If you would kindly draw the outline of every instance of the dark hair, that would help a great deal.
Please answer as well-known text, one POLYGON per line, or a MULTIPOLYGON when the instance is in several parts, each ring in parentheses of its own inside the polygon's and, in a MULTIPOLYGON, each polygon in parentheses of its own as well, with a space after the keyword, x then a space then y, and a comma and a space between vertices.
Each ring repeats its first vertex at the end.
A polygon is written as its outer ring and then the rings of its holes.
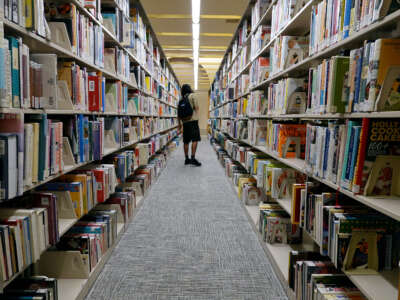
POLYGON ((182 97, 183 97, 187 94, 193 93, 193 91, 190 85, 188 84, 183 84, 181 90, 182 97))

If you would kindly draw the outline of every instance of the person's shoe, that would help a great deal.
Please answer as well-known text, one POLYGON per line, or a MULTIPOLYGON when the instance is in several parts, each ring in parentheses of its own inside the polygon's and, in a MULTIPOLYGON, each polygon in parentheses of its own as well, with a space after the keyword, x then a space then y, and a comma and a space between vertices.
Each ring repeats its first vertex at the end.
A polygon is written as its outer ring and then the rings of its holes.
POLYGON ((185 165, 191 164, 191 162, 192 160, 188 158, 186 158, 185 161, 185 165))
POLYGON ((202 165, 199 161, 194 158, 191 159, 191 164, 195 166, 201 166, 202 165))

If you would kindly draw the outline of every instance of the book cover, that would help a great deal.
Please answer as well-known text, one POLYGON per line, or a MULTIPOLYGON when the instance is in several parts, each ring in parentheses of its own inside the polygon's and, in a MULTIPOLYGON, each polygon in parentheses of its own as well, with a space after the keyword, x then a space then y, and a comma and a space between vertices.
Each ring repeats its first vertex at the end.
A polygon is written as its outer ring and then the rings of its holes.
MULTIPOLYGON (((398 54, 400 50, 400 39, 378 39, 375 43, 374 55, 371 57, 371 61, 369 71, 371 73, 370 77, 370 81, 368 99, 365 106, 365 111, 370 111, 374 110, 375 105, 383 86, 385 79, 388 75, 391 76, 391 66, 400 66, 400 56, 396 54, 398 54)), ((395 89, 398 84, 396 79, 391 89, 395 89)))
POLYGON ((358 156, 359 158, 358 166, 354 176, 355 181, 353 191, 356 193, 363 193, 365 185, 368 179, 371 170, 377 156, 396 155, 400 155, 400 148, 399 144, 400 140, 400 135, 398 133, 400 129, 400 122, 396 119, 369 119, 365 118, 362 123, 363 139, 361 140, 359 152, 358 156))

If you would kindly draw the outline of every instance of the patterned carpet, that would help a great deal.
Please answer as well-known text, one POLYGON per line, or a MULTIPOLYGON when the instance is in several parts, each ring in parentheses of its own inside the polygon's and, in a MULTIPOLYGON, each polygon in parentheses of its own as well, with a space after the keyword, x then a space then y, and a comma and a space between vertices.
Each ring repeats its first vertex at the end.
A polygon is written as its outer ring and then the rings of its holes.
POLYGON ((113 253, 111 258, 98 278, 87 298, 89 300, 177 299, 181 300, 198 299, 282 300, 287 298, 259 242, 239 201, 230 186, 212 148, 206 140, 199 145, 197 158, 203 163, 203 167, 184 166, 182 146, 174 152, 158 181, 153 187, 135 218, 113 253))

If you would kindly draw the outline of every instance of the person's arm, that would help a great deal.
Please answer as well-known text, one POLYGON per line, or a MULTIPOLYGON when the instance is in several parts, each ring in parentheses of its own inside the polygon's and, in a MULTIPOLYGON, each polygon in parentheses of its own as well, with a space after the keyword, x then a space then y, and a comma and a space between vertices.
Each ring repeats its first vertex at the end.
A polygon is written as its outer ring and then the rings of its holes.
POLYGON ((178 129, 181 134, 182 132, 183 123, 182 120, 178 117, 178 129))

